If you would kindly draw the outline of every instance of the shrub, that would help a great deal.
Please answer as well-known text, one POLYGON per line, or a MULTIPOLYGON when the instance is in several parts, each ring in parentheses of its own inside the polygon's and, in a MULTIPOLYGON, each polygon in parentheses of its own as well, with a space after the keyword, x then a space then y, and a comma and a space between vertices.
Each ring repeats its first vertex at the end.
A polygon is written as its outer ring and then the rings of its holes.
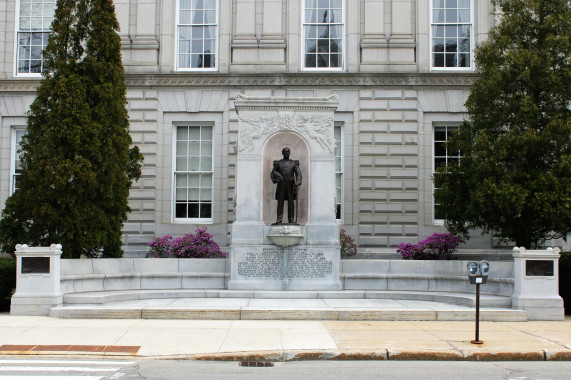
POLYGON ((463 241, 461 238, 450 233, 440 234, 435 232, 434 234, 415 245, 408 243, 401 243, 396 252, 401 254, 402 258, 406 260, 445 260, 456 259, 452 255, 456 250, 457 246, 463 241))
POLYGON ((16 286, 16 260, 11 258, 0 258, 0 310, 3 310, 9 307, 11 295, 16 286))
POLYGON ((560 296, 564 299, 565 311, 566 314, 571 314, 571 252, 561 252, 561 256, 559 262, 559 288, 560 296))
POLYGON ((175 239, 169 235, 159 237, 147 244, 151 247, 146 257, 157 258, 220 258, 226 256, 220 249, 216 242, 212 241, 212 236, 206 232, 207 227, 196 229, 195 234, 190 233, 175 239))
POLYGON ((346 230, 342 229, 340 230, 340 234, 341 256, 344 257, 348 257, 355 256, 357 253, 357 245, 355 242, 354 238, 346 234, 346 230))

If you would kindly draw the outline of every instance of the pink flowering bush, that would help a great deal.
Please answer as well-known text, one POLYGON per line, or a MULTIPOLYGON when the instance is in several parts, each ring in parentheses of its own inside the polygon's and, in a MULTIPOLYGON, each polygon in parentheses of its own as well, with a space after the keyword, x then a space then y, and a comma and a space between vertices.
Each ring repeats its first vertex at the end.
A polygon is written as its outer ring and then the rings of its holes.
POLYGON ((341 256, 344 257, 348 257, 355 256, 357 253, 357 245, 355 242, 354 238, 346 234, 346 230, 342 229, 340 230, 340 234, 341 256))
POLYGON ((434 234, 415 245, 408 243, 401 243, 396 252, 401 254, 402 258, 406 260, 447 260, 456 259, 452 255, 456 250, 457 246, 463 241, 461 238, 450 233, 440 234, 435 232, 434 234))
POLYGON ((150 258, 217 258, 226 257, 217 244, 212 240, 212 236, 206 232, 207 227, 196 229, 194 234, 190 233, 175 239, 169 235, 159 237, 147 244, 152 247, 146 256, 150 258))

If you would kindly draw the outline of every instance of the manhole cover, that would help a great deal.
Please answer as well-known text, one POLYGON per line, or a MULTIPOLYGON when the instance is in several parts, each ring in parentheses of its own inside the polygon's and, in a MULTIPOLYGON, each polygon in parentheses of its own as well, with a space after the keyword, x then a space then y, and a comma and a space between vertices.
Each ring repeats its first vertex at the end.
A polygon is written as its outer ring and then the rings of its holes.
POLYGON ((275 363, 271 362, 267 362, 251 361, 243 361, 239 363, 239 366, 250 367, 273 367, 275 363))

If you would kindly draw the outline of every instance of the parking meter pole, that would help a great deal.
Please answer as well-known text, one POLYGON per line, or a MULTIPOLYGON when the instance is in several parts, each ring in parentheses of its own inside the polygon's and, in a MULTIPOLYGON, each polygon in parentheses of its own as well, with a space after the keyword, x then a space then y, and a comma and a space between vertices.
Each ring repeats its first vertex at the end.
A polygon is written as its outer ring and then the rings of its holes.
POLYGON ((471 340, 472 345, 473 344, 483 344, 483 341, 479 340, 479 311, 480 291, 480 285, 478 282, 476 285, 476 304, 475 325, 475 340, 471 340))

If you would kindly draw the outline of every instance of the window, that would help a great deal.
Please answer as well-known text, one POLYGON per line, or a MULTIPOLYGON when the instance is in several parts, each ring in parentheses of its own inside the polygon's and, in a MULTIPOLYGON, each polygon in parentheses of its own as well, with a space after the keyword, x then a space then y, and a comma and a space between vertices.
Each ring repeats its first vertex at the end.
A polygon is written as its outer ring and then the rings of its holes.
POLYGON ((343 213, 342 215, 343 207, 342 209, 343 197, 342 187, 343 181, 343 144, 342 125, 334 125, 335 151, 335 162, 336 184, 336 219, 341 222, 343 213))
MULTIPOLYGON (((446 146, 446 142, 449 136, 459 129, 457 126, 436 126, 434 129, 434 160, 433 173, 439 167, 443 165, 447 167, 460 164, 460 151, 449 151, 446 146)), ((434 219, 438 221, 445 219, 445 214, 442 207, 434 201, 434 219)))
POLYGON ((200 70, 211 71, 216 69, 216 59, 218 28, 218 23, 217 0, 179 0, 179 6, 177 18, 177 68, 180 70, 200 70))
POLYGON ((15 191, 17 183, 17 178, 21 172, 22 167, 20 161, 20 151, 22 138, 26 132, 25 129, 17 128, 12 130, 12 141, 11 178, 11 182, 10 193, 13 193, 15 191))
POLYGON ((432 48, 432 55, 431 62, 432 68, 453 69, 470 69, 472 66, 472 10, 471 4, 472 0, 432 0, 431 44, 432 48))
POLYGON ((175 140, 174 185, 174 220, 193 220, 212 221, 213 168, 213 126, 175 126, 175 140))
POLYGON ((344 25, 343 21, 344 17, 343 0, 305 0, 303 29, 304 39, 303 48, 304 55, 303 64, 305 69, 343 69, 343 47, 344 25))
POLYGON ((16 75, 29 76, 38 76, 45 69, 42 51, 44 50, 47 44, 50 33, 50 28, 54 17, 55 7, 55 0, 20 0, 19 4, 17 26, 17 35, 16 39, 17 43, 16 75))

